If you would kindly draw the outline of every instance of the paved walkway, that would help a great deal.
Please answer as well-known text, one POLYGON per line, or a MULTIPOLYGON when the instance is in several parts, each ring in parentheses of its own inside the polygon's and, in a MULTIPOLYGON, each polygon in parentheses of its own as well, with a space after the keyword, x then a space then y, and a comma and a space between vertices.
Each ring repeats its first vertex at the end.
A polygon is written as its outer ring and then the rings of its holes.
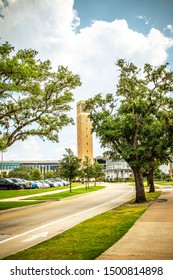
POLYGON ((152 204, 144 214, 140 217, 129 231, 116 243, 96 259, 103 260, 173 260, 173 188, 165 188, 160 196, 156 202, 152 204))

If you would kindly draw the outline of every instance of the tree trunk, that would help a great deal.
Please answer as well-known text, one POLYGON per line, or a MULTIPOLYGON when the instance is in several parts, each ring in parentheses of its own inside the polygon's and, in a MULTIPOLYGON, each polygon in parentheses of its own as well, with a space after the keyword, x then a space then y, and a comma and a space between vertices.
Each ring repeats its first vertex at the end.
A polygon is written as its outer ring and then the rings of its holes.
POLYGON ((140 168, 135 166, 135 167, 132 168, 132 169, 134 173, 135 180, 136 194, 136 198, 135 203, 139 203, 146 202, 144 187, 142 173, 140 169, 140 168))
POLYGON ((148 176, 149 180, 149 185, 148 183, 149 187, 149 192, 155 192, 154 179, 154 169, 151 169, 149 172, 149 178, 148 176))
POLYGON ((147 174, 147 186, 149 186, 149 174, 147 174))
POLYGON ((72 191, 72 187, 71 189, 72 184, 72 180, 70 178, 70 194, 72 191))

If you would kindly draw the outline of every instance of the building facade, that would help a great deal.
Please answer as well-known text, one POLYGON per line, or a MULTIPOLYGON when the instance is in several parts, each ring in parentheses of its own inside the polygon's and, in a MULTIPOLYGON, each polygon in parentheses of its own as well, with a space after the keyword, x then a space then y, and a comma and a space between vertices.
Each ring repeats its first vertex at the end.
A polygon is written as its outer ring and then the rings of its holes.
POLYGON ((105 174, 105 176, 108 181, 112 181, 125 180, 132 177, 132 171, 130 167, 125 160, 121 159, 115 160, 117 161, 112 161, 112 160, 106 157, 99 156, 95 158, 95 162, 96 161, 103 166, 103 170, 105 174))
POLYGON ((13 170, 22 166, 26 166, 30 167, 34 169, 35 168, 39 169, 41 172, 41 173, 49 171, 56 171, 59 167, 59 163, 58 161, 48 160, 42 161, 36 160, 38 161, 4 161, 0 163, 0 169, 1 173, 7 174, 12 170, 13 170))
POLYGON ((117 160, 118 161, 113 161, 109 159, 107 159, 106 162, 106 176, 109 181, 113 181, 124 180, 132 177, 132 171, 130 167, 125 160, 121 159, 117 160))
POLYGON ((92 123, 88 116, 90 112, 86 112, 85 109, 85 101, 79 101, 77 104, 77 152, 78 158, 82 160, 83 161, 87 156, 93 163, 93 139, 91 129, 92 131, 92 123))

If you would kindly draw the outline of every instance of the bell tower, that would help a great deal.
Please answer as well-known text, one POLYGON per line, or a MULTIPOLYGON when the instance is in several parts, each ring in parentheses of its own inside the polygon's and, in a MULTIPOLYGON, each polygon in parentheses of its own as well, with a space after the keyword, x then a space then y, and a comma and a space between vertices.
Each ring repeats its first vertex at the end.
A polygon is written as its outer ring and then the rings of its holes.
POLYGON ((83 161, 85 157, 86 156, 90 158, 93 163, 93 142, 91 130, 92 128, 92 123, 88 116, 89 114, 89 112, 85 111, 85 101, 79 101, 77 104, 77 148, 78 158, 79 158, 83 161))

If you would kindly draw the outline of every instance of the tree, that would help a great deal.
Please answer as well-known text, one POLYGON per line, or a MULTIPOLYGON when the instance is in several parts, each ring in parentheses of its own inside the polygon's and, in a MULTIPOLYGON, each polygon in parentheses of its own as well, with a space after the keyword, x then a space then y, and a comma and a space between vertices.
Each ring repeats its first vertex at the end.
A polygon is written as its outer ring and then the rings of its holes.
MULTIPOLYGON (((147 140, 148 144, 148 148, 146 153, 145 154, 145 160, 143 163, 143 168, 144 172, 147 177, 148 180, 149 192, 153 192, 155 191, 154 180, 154 171, 162 164, 167 164, 171 156, 172 136, 170 138, 169 131, 173 129, 168 125, 163 120, 158 117, 158 113, 156 113, 156 115, 150 124, 149 129, 148 128, 144 126, 145 132, 145 141, 147 140)), ((159 114, 163 114, 163 110, 160 110, 159 114)))
POLYGON ((46 179, 55 177, 55 173, 54 172, 50 170, 50 171, 45 172, 44 178, 46 179))
POLYGON ((36 169, 33 169, 30 175, 30 178, 28 179, 33 180, 38 180, 42 179, 42 175, 40 171, 41 170, 34 168, 36 169))
POLYGON ((105 176, 105 173, 103 171, 103 166, 97 162, 94 162, 93 165, 92 170, 93 168, 93 174, 92 175, 94 179, 95 177, 95 186, 96 184, 96 180, 105 176))
POLYGON ((51 141, 58 142, 58 133, 63 127, 73 123, 73 119, 67 114, 71 108, 70 104, 73 100, 72 90, 81 85, 79 76, 71 73, 67 67, 59 66, 57 71, 53 72, 50 60, 42 61, 36 58, 38 52, 34 50, 30 49, 19 50, 16 54, 12 54, 15 48, 8 43, 0 44, 0 150, 4 150, 18 140, 24 140, 31 136, 35 135, 43 139, 47 139, 51 141))
POLYGON ((90 117, 93 123, 93 130, 100 139, 102 146, 108 148, 110 157, 114 160, 119 154, 129 164, 134 173, 136 190, 136 203, 144 202, 146 201, 143 182, 142 171, 143 166, 151 160, 151 150, 156 151, 152 155, 152 159, 158 159, 165 160, 167 152, 163 153, 163 157, 161 159, 159 149, 169 150, 169 146, 172 135, 171 128, 173 123, 172 112, 172 99, 168 95, 173 89, 173 72, 167 70, 167 64, 157 67, 153 67, 146 63, 142 72, 132 63, 128 63, 121 59, 115 64, 119 67, 120 72, 116 95, 111 94, 107 94, 105 98, 102 98, 101 94, 97 94, 94 98, 89 99, 86 104, 86 109, 91 110, 90 117), (159 122, 161 131, 158 128, 156 135, 153 129, 159 122), (162 141, 159 140, 158 135, 164 133, 162 141), (164 123, 168 124, 166 130, 163 129, 164 123), (169 136, 169 141, 166 140, 166 135, 169 136), (157 144, 156 146, 155 135, 157 139, 157 144), (166 141, 166 145, 164 147, 164 141, 166 141))
POLYGON ((63 157, 61 161, 60 159, 60 166, 59 173, 63 178, 67 178, 69 180, 70 184, 70 194, 72 190, 72 188, 71 187, 73 179, 78 176, 80 167, 80 161, 77 156, 75 156, 73 152, 70 148, 66 148, 66 154, 63 154, 63 157))
POLYGON ((27 166, 21 166, 17 168, 14 168, 16 169, 10 171, 8 175, 9 178, 19 178, 28 180, 32 171, 32 168, 27 166))
POLYGON ((81 173, 83 178, 84 176, 86 183, 86 189, 90 188, 89 187, 89 182, 90 178, 93 178, 93 166, 90 158, 86 156, 85 157, 82 163, 81 168, 81 173))

